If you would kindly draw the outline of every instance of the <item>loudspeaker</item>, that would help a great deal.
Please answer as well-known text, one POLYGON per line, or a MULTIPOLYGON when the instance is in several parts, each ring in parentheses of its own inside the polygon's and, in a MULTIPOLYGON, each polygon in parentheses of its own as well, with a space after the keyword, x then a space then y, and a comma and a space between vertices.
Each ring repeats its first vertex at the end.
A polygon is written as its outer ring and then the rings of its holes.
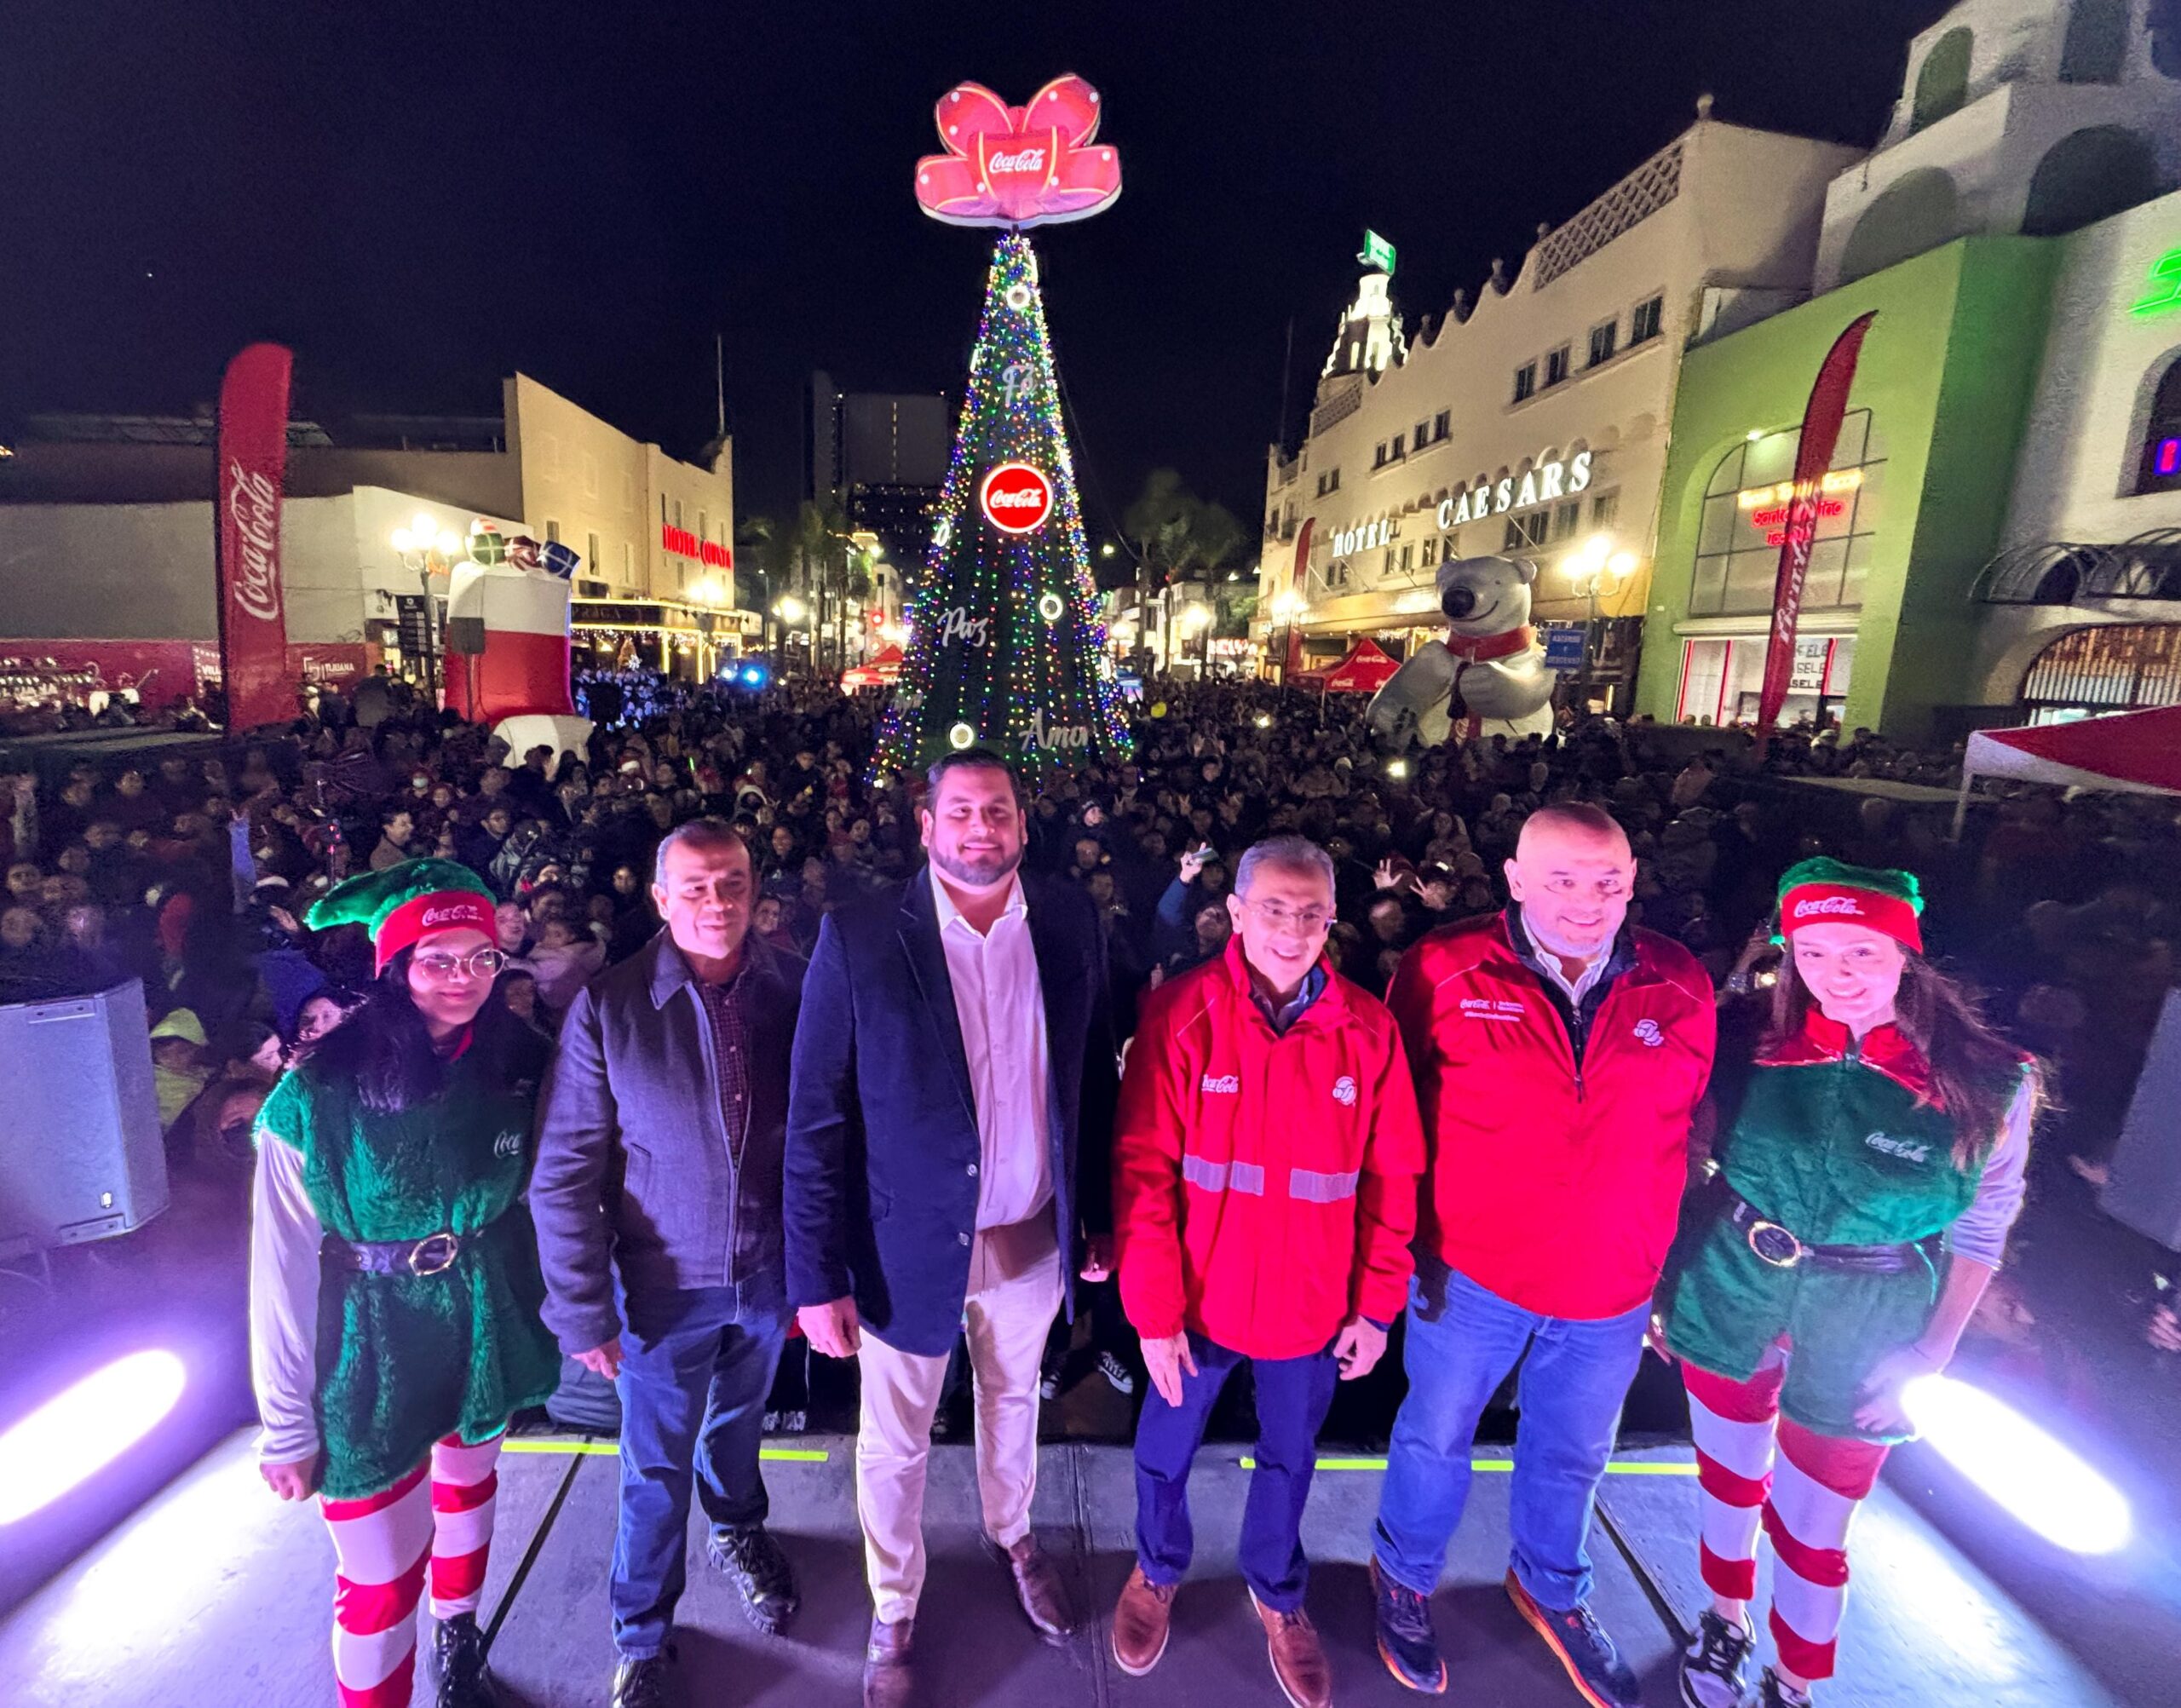
POLYGON ((0 1259, 129 1233, 167 1207, 170 1184, 152 1077, 148 1027, 141 984, 135 980, 92 995, 0 1003, 0 1259))
POLYGON ((2100 1199, 2101 1208, 2116 1221, 2169 1249, 2181 1251, 2181 1125, 2174 1113, 2181 1106, 2181 991, 2169 992, 2144 1061, 2100 1199))

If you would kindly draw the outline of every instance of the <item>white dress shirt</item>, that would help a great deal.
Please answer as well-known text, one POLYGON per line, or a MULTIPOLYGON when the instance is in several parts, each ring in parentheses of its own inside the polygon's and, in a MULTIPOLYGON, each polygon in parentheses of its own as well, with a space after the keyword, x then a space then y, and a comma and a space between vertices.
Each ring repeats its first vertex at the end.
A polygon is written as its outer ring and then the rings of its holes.
POLYGON ((981 1291, 980 1280, 1011 1278, 1023 1263, 1054 1250, 1049 1232, 1033 1249, 1010 1239, 1008 1251, 988 1251, 984 1232, 1032 1222, 1049 1230, 1053 1193, 1049 1156, 1050 1068, 1042 991, 1019 871, 1012 880, 1005 908, 987 933, 979 933, 963 915, 935 867, 929 874, 970 1077, 981 1142, 976 1225, 981 1234, 970 1290, 981 1291), (992 1262, 999 1264, 1000 1274, 987 1274, 992 1262))

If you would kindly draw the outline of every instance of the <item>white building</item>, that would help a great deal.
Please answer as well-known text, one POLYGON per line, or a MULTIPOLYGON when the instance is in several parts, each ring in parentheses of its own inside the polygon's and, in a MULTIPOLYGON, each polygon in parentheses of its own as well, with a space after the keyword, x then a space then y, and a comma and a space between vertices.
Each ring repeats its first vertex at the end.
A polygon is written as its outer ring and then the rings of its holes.
MULTIPOLYGON (((731 443, 722 440, 703 468, 632 438, 523 374, 504 382, 502 416, 475 418, 370 417, 334 435, 310 423, 291 422, 281 550, 291 670, 334 681, 365 674, 379 663, 418 676, 428 635, 441 632, 447 584, 442 562, 430 585, 439 607, 427 631, 423 561, 403 555, 394 538, 421 515, 459 541, 481 517, 505 532, 566 543, 583 559, 574 579, 576 638, 633 647, 660 667, 696 670, 757 630, 755 615, 734 611, 731 443)), ((0 663, 49 660, 55 671, 101 670, 115 680, 160 673, 151 693, 164 699, 216 676, 217 595, 213 550, 213 422, 192 418, 54 417, 34 420, 0 463, 0 579, 9 594, 0 621, 0 663)))
POLYGON ((1814 285, 1820 295, 1967 234, 2051 236, 2080 227, 2086 197, 2108 214, 2139 204, 2181 180, 2181 41, 2165 39, 2145 20, 2151 0, 1965 0, 1910 42, 1903 93, 1875 150, 1829 187, 1814 285))
POLYGON ((1308 434, 1292 461, 1275 446, 1269 459, 1259 626, 1274 660, 1288 654, 1291 628, 1305 668, 1333 662, 1360 635, 1372 635, 1397 653, 1441 632, 1433 577, 1442 556, 1505 552, 1537 560, 1536 621, 1576 622, 1608 618, 1594 651, 1594 678, 1607 693, 1628 680, 1646 592, 1656 502, 1680 354, 1689 336, 1770 313, 1808 290, 1827 186, 1855 151, 1712 119, 1706 98, 1696 124, 1557 229, 1545 228, 1511 278, 1499 267, 1474 304, 1459 293, 1450 312, 1405 336, 1384 268, 1364 273, 1317 388, 1308 434))

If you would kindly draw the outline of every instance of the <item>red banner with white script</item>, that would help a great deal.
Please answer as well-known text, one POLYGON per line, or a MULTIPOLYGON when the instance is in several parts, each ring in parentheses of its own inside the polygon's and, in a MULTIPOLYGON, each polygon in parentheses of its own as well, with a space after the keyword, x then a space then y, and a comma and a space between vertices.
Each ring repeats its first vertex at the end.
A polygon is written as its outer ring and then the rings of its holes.
POLYGON ((280 524, 292 356, 285 347, 260 342, 245 348, 229 363, 222 387, 217 423, 216 528, 221 650, 229 730, 239 730, 288 720, 297 713, 296 698, 289 677, 280 557, 280 524))
POLYGON ((1863 340, 1877 311, 1859 316, 1839 336, 1821 366, 1805 409, 1776 575, 1772 622, 1761 689, 1758 727, 1760 735, 1775 728, 1792 681, 1801 593, 1820 516, 1821 486, 1833 457, 1863 340))

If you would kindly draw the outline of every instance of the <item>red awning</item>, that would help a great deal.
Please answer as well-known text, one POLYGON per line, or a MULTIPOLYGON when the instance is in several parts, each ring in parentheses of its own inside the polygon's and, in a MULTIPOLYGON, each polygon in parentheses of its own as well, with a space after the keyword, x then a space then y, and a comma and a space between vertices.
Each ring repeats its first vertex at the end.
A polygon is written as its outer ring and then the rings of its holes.
POLYGON ((1321 686, 1327 692, 1376 693, 1400 670, 1400 664, 1379 647, 1374 640, 1366 637, 1341 661, 1324 675, 1321 686))
POLYGON ((1971 733, 1964 761, 1964 782, 1977 774, 2092 789, 2181 793, 2181 706, 2169 706, 2050 724, 1971 733))
POLYGON ((843 690, 891 685, 899 679, 905 664, 902 649, 897 646, 889 646, 859 666, 853 667, 843 673, 842 682, 843 690))

